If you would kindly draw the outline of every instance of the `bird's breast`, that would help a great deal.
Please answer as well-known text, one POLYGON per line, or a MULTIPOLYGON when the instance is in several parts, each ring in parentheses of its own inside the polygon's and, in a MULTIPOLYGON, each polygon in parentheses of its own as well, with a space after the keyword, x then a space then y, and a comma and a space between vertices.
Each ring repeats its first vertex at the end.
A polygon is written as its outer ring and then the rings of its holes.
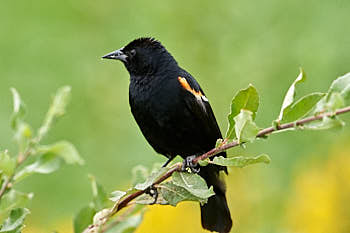
POLYGON ((163 127, 175 120, 173 116, 180 116, 183 112, 183 108, 181 99, 179 93, 178 83, 176 79, 161 79, 156 77, 152 80, 144 81, 139 80, 130 82, 129 99, 131 110, 136 120, 140 127, 163 127))

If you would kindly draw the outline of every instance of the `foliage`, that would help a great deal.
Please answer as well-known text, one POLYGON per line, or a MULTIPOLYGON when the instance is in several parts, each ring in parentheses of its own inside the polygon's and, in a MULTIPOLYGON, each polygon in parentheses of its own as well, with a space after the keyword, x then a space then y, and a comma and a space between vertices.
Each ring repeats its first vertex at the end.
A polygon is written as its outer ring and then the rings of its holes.
MULTIPOLYGON (((204 205, 210 196, 215 195, 212 187, 208 187, 205 181, 199 175, 188 172, 180 172, 176 169, 172 170, 177 164, 169 168, 155 164, 151 170, 139 165, 133 169, 133 187, 126 191, 115 191, 108 195, 102 185, 98 183, 93 176, 89 176, 92 189, 92 201, 80 210, 74 220, 74 231, 89 233, 95 232, 128 233, 135 231, 142 220, 146 205, 155 204, 170 205, 175 206, 182 201, 194 201, 204 205), (133 201, 133 205, 124 211, 117 211, 121 202, 135 194, 129 201, 133 201), (115 206, 110 207, 112 200, 115 206)), ((57 119, 64 114, 70 94, 70 87, 64 87, 58 90, 40 128, 34 133, 31 126, 24 120, 26 109, 16 89, 11 89, 14 100, 14 107, 11 122, 11 126, 14 131, 14 138, 18 146, 18 151, 15 157, 7 150, 0 151, 0 176, 1 180, 0 199, 0 232, 16 233, 21 232, 26 215, 30 213, 25 207, 33 197, 33 193, 23 193, 15 189, 15 185, 35 173, 48 174, 58 170, 62 163, 82 165, 84 162, 75 147, 69 141, 61 141, 42 146, 41 142, 57 119)), ((305 74, 302 69, 299 75, 288 90, 283 101, 280 113, 272 125, 273 132, 281 132, 282 126, 290 130, 298 130, 303 129, 320 130, 344 125, 337 114, 340 108, 349 105, 350 87, 350 73, 336 79, 332 84, 327 93, 312 93, 295 99, 301 83, 305 81, 305 74), (306 117, 312 117, 310 121, 302 122, 306 117)), ((242 145, 249 142, 251 143, 260 138, 259 134, 260 130, 255 121, 259 104, 259 97, 255 88, 250 84, 247 89, 240 90, 234 97, 231 104, 231 112, 228 117, 229 126, 224 140, 219 138, 215 149, 217 153, 237 145, 242 145)), ((237 156, 225 158, 221 156, 211 158, 207 157, 197 162, 202 166, 216 164, 222 166, 242 168, 251 164, 264 163, 271 163, 268 155, 262 154, 255 156, 237 156)), ((267 137, 268 133, 261 135, 267 137)))
POLYGON ((13 88, 11 89, 13 96, 14 107, 11 122, 11 126, 14 132, 14 138, 18 146, 18 151, 16 156, 7 150, 0 151, 0 182, 1 186, 0 197, 0 232, 13 233, 21 232, 26 215, 30 213, 28 209, 24 208, 33 197, 33 193, 22 193, 16 189, 16 185, 35 173, 48 174, 53 172, 60 168, 62 162, 70 164, 83 164, 83 161, 76 149, 70 142, 64 141, 57 142, 50 145, 41 145, 41 139, 46 136, 54 121, 64 114, 65 110, 70 94, 70 87, 67 86, 59 89, 55 95, 41 127, 35 135, 32 128, 24 119, 26 108, 17 91, 13 88))
MULTIPOLYGON (((181 201, 194 201, 204 205, 210 196, 215 195, 212 187, 208 187, 203 178, 196 174, 187 172, 171 172, 171 178, 161 182, 177 164, 169 168, 156 166, 150 173, 146 167, 138 166, 133 170, 133 187, 126 191, 113 191, 110 198, 116 204, 108 209, 108 205, 99 205, 98 209, 96 203, 90 203, 96 213, 93 218, 89 211, 89 218, 85 211, 89 207, 84 207, 75 218, 75 233, 81 232, 82 229, 87 229, 83 232, 91 233, 96 231, 107 232, 133 232, 141 222, 143 211, 141 206, 135 217, 135 212, 120 213, 118 207, 125 198, 133 197, 128 201, 134 200, 133 205, 143 205, 158 204, 175 206, 181 201), (131 224, 134 228, 115 231, 112 230, 121 228, 125 224, 131 224), (149 194, 152 189, 156 190, 156 197, 149 194), (142 191, 142 195, 131 196, 142 191), (128 219, 123 222, 119 219, 128 219)), ((296 99, 300 84, 306 80, 305 72, 301 69, 300 73, 288 90, 284 98, 279 115, 272 123, 272 132, 279 132, 284 123, 288 123, 285 127, 290 130, 311 129, 319 130, 339 125, 340 120, 336 113, 336 111, 348 104, 350 88, 350 73, 335 80, 327 93, 311 93, 296 99), (307 122, 301 122, 306 117, 315 117, 307 122), (317 120, 317 115, 322 114, 327 113, 317 120)), ((259 103, 259 97, 255 88, 250 84, 246 89, 240 90, 233 98, 231 105, 231 112, 228 117, 229 125, 225 139, 218 139, 215 150, 219 153, 227 145, 226 149, 238 145, 242 145, 248 142, 252 143, 263 136, 267 137, 269 132, 259 136, 260 129, 254 121, 257 114, 259 103)), ((197 162, 202 166, 213 164, 230 167, 237 167, 242 168, 251 164, 264 163, 271 163, 268 155, 262 154, 257 156, 237 156, 225 158, 221 156, 212 158, 208 157, 197 162)), ((93 191, 95 197, 99 196, 99 192, 93 191)), ((106 199, 104 191, 102 199, 106 199)))

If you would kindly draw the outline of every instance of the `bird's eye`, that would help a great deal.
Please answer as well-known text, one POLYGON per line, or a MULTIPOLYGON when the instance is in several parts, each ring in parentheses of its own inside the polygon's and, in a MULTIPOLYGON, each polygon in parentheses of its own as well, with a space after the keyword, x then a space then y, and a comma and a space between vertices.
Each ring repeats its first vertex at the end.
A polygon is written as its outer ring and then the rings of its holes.
POLYGON ((132 57, 136 55, 136 50, 134 49, 133 48, 130 52, 130 56, 132 57))

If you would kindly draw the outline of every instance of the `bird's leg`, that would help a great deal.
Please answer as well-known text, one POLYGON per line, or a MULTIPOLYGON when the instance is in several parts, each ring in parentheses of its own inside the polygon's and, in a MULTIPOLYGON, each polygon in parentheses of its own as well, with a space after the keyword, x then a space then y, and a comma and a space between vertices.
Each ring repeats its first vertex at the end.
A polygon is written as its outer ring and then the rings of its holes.
POLYGON ((148 188, 146 188, 144 192, 149 195, 153 198, 154 198, 154 201, 151 203, 150 204, 152 205, 157 203, 158 195, 159 195, 158 191, 156 187, 153 186, 155 185, 153 185, 149 186, 148 188))
POLYGON ((196 157, 196 155, 191 155, 193 156, 188 156, 183 160, 182 171, 186 171, 187 168, 190 168, 191 172, 195 173, 199 173, 200 169, 199 165, 197 164, 193 164, 193 161, 196 157))
POLYGON ((161 166, 163 167, 165 167, 176 157, 172 156, 161 166))

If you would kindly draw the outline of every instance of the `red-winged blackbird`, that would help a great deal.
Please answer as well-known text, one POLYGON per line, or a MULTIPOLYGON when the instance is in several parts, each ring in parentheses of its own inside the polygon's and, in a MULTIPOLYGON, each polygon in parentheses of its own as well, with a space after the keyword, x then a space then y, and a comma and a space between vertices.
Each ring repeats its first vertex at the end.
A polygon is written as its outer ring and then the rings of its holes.
MULTIPOLYGON (((143 134, 154 150, 168 158, 167 163, 178 155, 186 159, 190 156, 197 156, 208 151, 214 147, 218 138, 223 138, 210 105, 197 81, 187 72, 178 66, 176 61, 160 42, 152 38, 141 38, 133 41, 124 47, 102 57, 106 59, 114 59, 122 61, 130 75, 129 98, 132 113, 143 134)), ((207 203, 201 206, 201 212, 202 226, 206 229, 223 233, 229 232, 232 226, 232 222, 225 195, 226 188, 224 182, 219 179, 219 171, 224 170, 227 174, 227 168, 215 165, 209 165, 200 168, 199 175, 205 179, 209 187, 213 186, 216 195, 209 198, 207 203)), ((217 155, 226 157, 226 152, 217 155)))

